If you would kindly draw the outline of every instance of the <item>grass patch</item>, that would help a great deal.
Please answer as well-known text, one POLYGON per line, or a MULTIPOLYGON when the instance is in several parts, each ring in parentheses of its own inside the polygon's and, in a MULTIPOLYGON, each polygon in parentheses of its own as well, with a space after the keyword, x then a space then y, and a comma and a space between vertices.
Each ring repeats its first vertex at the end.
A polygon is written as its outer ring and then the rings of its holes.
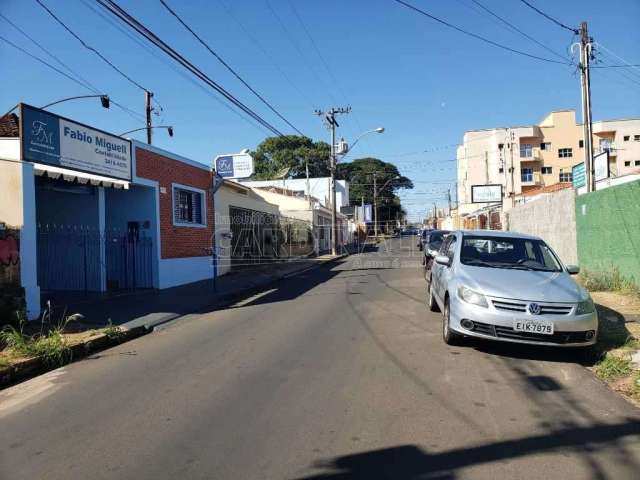
POLYGON ((107 327, 106 327, 102 330, 105 335, 111 340, 116 340, 120 338, 123 334, 123 333, 122 329, 118 326, 113 325, 111 319, 110 320, 109 318, 107 327))
POLYGON ((10 352, 15 355, 28 358, 35 357, 41 358, 46 365, 55 367, 63 365, 71 361, 72 356, 71 349, 63 334, 61 329, 57 328, 50 331, 45 334, 32 336, 25 334, 21 328, 9 327, 0 333, 0 338, 10 352))
POLYGON ((595 365, 595 372, 598 377, 604 380, 610 380, 623 377, 630 375, 633 370, 630 358, 626 358, 608 353, 595 365))
POLYGON ((640 285, 632 278, 622 275, 618 269, 615 268, 609 271, 603 272, 583 271, 580 276, 581 283, 588 291, 615 291, 625 293, 640 298, 640 285))

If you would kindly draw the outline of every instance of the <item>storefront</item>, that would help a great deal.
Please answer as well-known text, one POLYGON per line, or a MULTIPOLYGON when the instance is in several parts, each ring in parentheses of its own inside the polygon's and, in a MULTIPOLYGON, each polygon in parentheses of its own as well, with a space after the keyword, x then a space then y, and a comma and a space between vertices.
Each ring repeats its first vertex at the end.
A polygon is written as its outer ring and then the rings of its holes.
POLYGON ((19 134, 0 139, 0 204, 0 221, 20 230, 20 275, 25 294, 29 319, 39 317, 41 301, 85 293, 151 288, 164 288, 212 277, 211 246, 213 230, 212 198, 209 192, 211 173, 209 167, 165 151, 117 136, 21 103, 18 108, 19 134))

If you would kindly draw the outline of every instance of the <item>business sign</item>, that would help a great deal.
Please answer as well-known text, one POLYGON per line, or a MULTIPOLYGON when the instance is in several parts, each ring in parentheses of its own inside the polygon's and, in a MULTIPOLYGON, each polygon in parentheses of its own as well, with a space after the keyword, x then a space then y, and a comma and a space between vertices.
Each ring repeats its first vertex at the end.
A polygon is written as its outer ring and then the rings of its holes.
POLYGON ((573 188, 577 189, 586 186, 586 178, 585 165, 583 162, 572 167, 572 178, 573 188))
POLYGON ((471 185, 471 203, 498 203, 502 202, 502 185, 498 184, 490 184, 486 185, 471 185))
POLYGON ((370 204, 366 204, 362 207, 363 211, 363 221, 367 223, 369 223, 373 221, 372 210, 372 205, 370 204))
POLYGON ((246 178, 251 176, 254 172, 253 158, 249 154, 243 153, 222 155, 215 158, 215 167, 216 173, 225 178, 246 178))
POLYGON ((124 139, 25 104, 21 104, 21 128, 20 135, 23 160, 66 168, 73 170, 125 180, 132 180, 131 142, 124 139))
POLYGON ((605 149, 605 151, 593 157, 594 165, 594 176, 596 182, 607 178, 610 176, 609 167, 609 151, 605 149))

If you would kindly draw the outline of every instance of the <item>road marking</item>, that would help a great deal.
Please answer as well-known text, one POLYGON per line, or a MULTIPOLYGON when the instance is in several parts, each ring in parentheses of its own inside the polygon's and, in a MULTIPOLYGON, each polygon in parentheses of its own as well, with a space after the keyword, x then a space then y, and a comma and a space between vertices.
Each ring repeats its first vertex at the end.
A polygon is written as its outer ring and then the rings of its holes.
POLYGON ((253 296, 243 300, 236 303, 231 306, 233 308, 242 307, 258 299, 276 291, 278 289, 274 288, 257 294, 253 296))

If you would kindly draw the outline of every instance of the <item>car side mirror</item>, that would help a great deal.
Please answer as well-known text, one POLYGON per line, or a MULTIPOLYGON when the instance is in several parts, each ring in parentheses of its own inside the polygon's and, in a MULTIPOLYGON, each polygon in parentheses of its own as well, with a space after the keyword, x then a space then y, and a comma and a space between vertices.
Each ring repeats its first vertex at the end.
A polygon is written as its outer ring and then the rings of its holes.
POLYGON ((448 256, 442 255, 437 255, 435 258, 435 262, 438 264, 442 265, 447 266, 447 267, 451 265, 451 260, 448 256))
POLYGON ((579 274, 580 270, 579 266, 575 265, 567 265, 566 268, 567 273, 571 274, 569 275, 574 275, 579 274))

